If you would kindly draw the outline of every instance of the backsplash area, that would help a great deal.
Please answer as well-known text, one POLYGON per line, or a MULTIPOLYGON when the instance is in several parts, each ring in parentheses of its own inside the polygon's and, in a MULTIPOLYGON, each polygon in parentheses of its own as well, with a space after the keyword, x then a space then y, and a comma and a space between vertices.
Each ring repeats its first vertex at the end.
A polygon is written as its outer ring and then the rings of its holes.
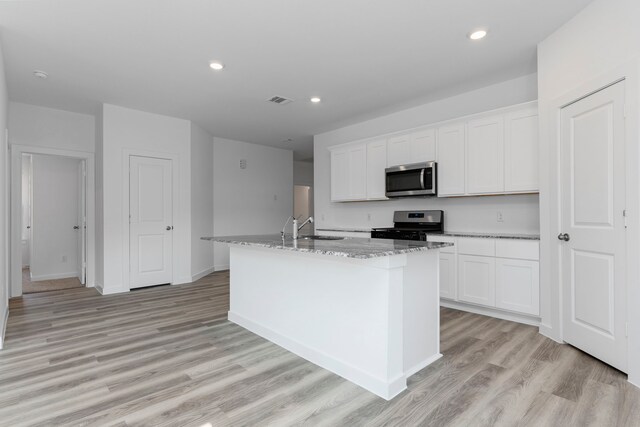
POLYGON ((535 234, 539 233, 539 194, 517 195, 447 198, 412 198, 370 202, 342 203, 324 203, 316 206, 316 228, 335 226, 360 228, 393 226, 393 214, 395 210, 436 209, 445 210, 445 229, 455 231, 472 231, 535 234))

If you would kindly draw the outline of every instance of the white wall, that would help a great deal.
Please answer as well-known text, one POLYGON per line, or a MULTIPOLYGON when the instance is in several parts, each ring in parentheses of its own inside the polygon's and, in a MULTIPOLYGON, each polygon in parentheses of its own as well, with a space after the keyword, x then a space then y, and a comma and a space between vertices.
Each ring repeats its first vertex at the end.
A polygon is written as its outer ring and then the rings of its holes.
POLYGON ((314 136, 314 180, 316 229, 329 226, 366 228, 392 225, 393 210, 416 209, 443 209, 445 213, 445 228, 454 231, 482 231, 520 233, 537 233, 539 229, 539 208, 537 195, 515 195, 440 199, 436 198, 420 199, 399 199, 387 201, 348 203, 331 203, 330 198, 330 146, 408 129, 510 105, 535 100, 537 96, 536 75, 529 75, 459 95, 321 134, 314 136), (497 222, 497 211, 502 212, 504 221, 497 222))
POLYGON ((95 152, 95 116, 82 114, 21 103, 9 102, 9 129, 11 129, 11 143, 14 144, 71 150, 95 152))
POLYGON ((313 187, 314 173, 314 167, 313 162, 303 161, 293 161, 293 181, 294 185, 298 185, 309 186, 313 187))
MULTIPOLYGON (((626 101, 631 110, 627 120, 628 138, 633 141, 632 152, 625 153, 632 164, 627 170, 631 177, 630 181, 637 189, 639 164, 637 143, 639 131, 638 105, 640 98, 637 68, 630 72, 617 70, 631 61, 637 67, 640 47, 640 4, 637 0, 596 0, 570 21, 538 45, 540 131, 541 139, 540 164, 541 258, 540 270, 542 332, 557 340, 561 340, 559 268, 559 245, 555 236, 559 233, 558 176, 558 140, 553 118, 557 113, 556 101, 570 92, 582 92, 585 85, 612 83, 609 78, 627 77, 627 89, 632 88, 626 101)), ((640 298, 638 263, 632 261, 628 271, 629 327, 629 380, 640 386, 640 311, 636 309, 640 298)), ((638 254, 639 195, 635 192, 627 199, 630 218, 628 237, 628 248, 638 254)))
POLYGON ((129 261, 125 253, 125 245, 128 250, 128 240, 126 216, 123 212, 128 190, 125 174, 128 169, 128 154, 159 156, 165 155, 177 157, 173 165, 174 186, 179 190, 173 196, 178 208, 174 213, 174 283, 190 282, 191 278, 191 217, 190 121, 125 108, 104 103, 102 122, 102 163, 103 178, 102 182, 103 246, 98 252, 103 251, 103 277, 97 279, 97 286, 101 286, 104 293, 122 292, 128 290, 127 278, 129 261))
MULTIPOLYGON (((214 236, 249 234, 271 234, 280 232, 286 219, 293 213, 293 160, 292 151, 252 144, 215 137, 213 150, 214 178, 214 236), (246 169, 240 169, 240 159, 244 159, 248 162, 246 169)), ((229 251, 226 245, 216 243, 214 251, 216 270, 229 268, 229 251)))
POLYGON ((8 313, 9 277, 9 235, 8 231, 9 217, 9 205, 8 201, 9 189, 9 160, 6 137, 5 137, 8 126, 8 105, 9 101, 6 80, 1 39, 0 42, 0 349, 2 348, 4 340, 4 335, 8 313))
POLYGON ((197 279, 213 271, 214 267, 214 245, 209 241, 203 241, 200 237, 213 236, 213 182, 214 178, 213 167, 213 137, 194 123, 191 123, 191 272, 192 280, 197 279))
POLYGON ((31 276, 33 281, 55 279, 69 277, 76 277, 78 273, 78 232, 72 228, 78 224, 79 186, 79 160, 57 156, 41 155, 33 155, 32 170, 32 208, 33 212, 32 225, 32 243, 31 276))

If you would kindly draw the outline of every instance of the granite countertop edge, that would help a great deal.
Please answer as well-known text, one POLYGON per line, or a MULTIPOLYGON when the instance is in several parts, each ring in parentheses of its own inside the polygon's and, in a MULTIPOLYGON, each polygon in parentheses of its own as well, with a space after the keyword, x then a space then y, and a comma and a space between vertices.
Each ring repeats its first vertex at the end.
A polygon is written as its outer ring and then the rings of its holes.
POLYGON ((200 239, 217 242, 245 246, 250 246, 295 252, 310 253, 356 259, 369 259, 420 252, 452 246, 452 243, 428 242, 419 242, 401 241, 400 245, 406 245, 406 247, 394 248, 371 248, 371 239, 379 244, 386 243, 393 246, 395 241, 391 240, 373 239, 347 238, 340 240, 320 241, 320 243, 306 241, 305 245, 314 244, 322 247, 299 247, 293 246, 293 241, 289 238, 282 244, 277 238, 264 241, 259 241, 260 238, 264 238, 267 236, 256 236, 257 239, 250 236, 231 236, 227 237, 203 237, 200 239), (350 243, 352 247, 340 247, 340 243, 336 242, 350 243))

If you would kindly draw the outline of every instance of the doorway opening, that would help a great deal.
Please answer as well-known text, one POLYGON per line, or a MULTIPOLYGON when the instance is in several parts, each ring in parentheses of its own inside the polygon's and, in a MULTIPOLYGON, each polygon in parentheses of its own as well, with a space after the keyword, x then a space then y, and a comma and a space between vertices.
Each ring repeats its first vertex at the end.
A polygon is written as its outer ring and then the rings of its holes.
MULTIPOLYGON (((311 186, 299 185, 294 185, 294 217, 304 220, 313 215, 313 190, 311 186)), ((308 223, 299 231, 303 234, 314 234, 314 227, 312 223, 308 223)))
POLYGON ((84 287, 86 282, 86 212, 86 160, 56 155, 22 153, 21 158, 21 231, 22 293, 26 294, 84 287))

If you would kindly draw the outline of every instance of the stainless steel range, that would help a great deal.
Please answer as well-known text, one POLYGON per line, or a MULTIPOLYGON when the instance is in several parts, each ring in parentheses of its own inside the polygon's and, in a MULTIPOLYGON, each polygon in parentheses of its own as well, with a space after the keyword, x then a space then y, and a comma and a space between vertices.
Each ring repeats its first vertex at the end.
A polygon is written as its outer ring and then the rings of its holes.
POLYGON ((376 228, 372 229, 371 237, 376 238, 402 240, 408 240, 427 241, 427 234, 442 234, 444 231, 444 212, 441 210, 418 210, 414 211, 394 211, 394 227, 388 228, 376 228))

